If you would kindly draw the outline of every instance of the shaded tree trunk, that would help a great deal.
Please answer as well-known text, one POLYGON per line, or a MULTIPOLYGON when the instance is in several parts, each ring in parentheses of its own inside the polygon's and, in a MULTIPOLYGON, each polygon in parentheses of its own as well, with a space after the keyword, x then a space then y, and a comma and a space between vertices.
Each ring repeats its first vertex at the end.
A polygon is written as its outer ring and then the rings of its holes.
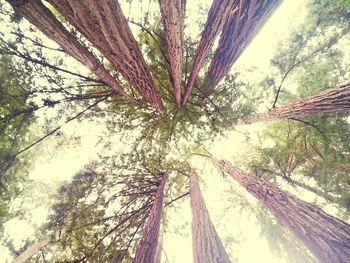
POLYGON ((268 19, 274 10, 278 7, 282 0, 257 1, 258 0, 235 0, 234 2, 238 7, 238 11, 231 14, 229 19, 225 25, 220 39, 218 48, 216 50, 208 71, 205 78, 204 91, 207 96, 211 94, 216 86, 228 73, 235 61, 236 61, 253 38, 260 30, 264 24, 268 19))
POLYGON ((89 69, 104 82, 115 90, 118 94, 126 96, 131 100, 132 100, 124 91, 120 84, 116 81, 90 51, 84 46, 69 32, 65 28, 56 18, 46 6, 44 6, 40 0, 30 0, 26 1, 20 0, 7 0, 9 4, 13 7, 14 11, 25 18, 51 39, 58 43, 64 51, 73 57, 89 69))
POLYGON ((211 221, 209 214, 204 202, 203 197, 201 193, 198 180, 198 176, 195 171, 192 171, 190 177, 190 201, 192 213, 192 235, 193 257, 193 262, 197 263, 210 262, 215 263, 215 262, 219 263, 231 262, 216 231, 214 226, 211 221))
POLYGON ((310 186, 299 181, 297 181, 291 178, 285 179, 292 184, 309 191, 323 198, 332 203, 336 203, 338 202, 337 198, 323 191, 310 186))
POLYGON ((22 253, 17 257, 14 259, 13 263, 23 263, 28 261, 32 256, 36 254, 41 250, 46 247, 49 243, 49 241, 47 240, 39 240, 29 247, 22 253))
POLYGON ((92 0, 81 1, 73 0, 48 0, 65 18, 70 23, 90 41, 112 64, 115 69, 120 72, 125 79, 150 103, 160 112, 164 112, 165 110, 159 94, 155 87, 152 77, 136 41, 123 14, 118 1, 113 0, 102 0, 98 1, 92 0))
POLYGON ((183 106, 185 106, 189 98, 195 82, 197 80, 199 72, 202 67, 205 60, 208 54, 211 49, 216 38, 221 31, 224 25, 232 14, 238 11, 238 8, 236 2, 238 1, 226 0, 214 0, 211 6, 204 29, 201 35, 202 35, 197 47, 196 53, 192 63, 192 67, 188 81, 186 85, 186 88, 183 100, 183 106))
POLYGON ((163 204, 164 190, 168 175, 166 172, 161 175, 163 176, 160 184, 158 187, 155 198, 146 223, 144 228, 143 235, 137 247, 135 257, 133 260, 134 263, 152 263, 156 262, 157 255, 157 251, 160 225, 161 221, 163 204))
POLYGON ((339 113, 349 111, 350 107, 350 84, 346 84, 336 88, 329 89, 325 91, 318 94, 301 99, 297 101, 284 106, 274 108, 266 113, 258 114, 254 116, 246 118, 243 122, 246 123, 251 123, 270 120, 286 118, 295 118, 310 115, 332 113, 339 113))
POLYGON ((181 105, 182 81, 183 54, 184 38, 184 28, 185 6, 185 0, 159 0, 160 8, 164 30, 167 49, 171 71, 171 76, 176 104, 179 108, 181 105))
POLYGON ((349 262, 350 258, 350 225, 332 216, 327 214, 322 210, 295 197, 283 191, 273 184, 262 179, 248 174, 232 166, 228 161, 222 160, 218 160, 212 157, 211 159, 215 166, 224 172, 228 173, 232 177, 242 186, 255 197, 276 217, 279 222, 290 230, 295 236, 301 240, 318 259, 321 262, 327 263, 331 262, 336 263, 340 263, 349 262))

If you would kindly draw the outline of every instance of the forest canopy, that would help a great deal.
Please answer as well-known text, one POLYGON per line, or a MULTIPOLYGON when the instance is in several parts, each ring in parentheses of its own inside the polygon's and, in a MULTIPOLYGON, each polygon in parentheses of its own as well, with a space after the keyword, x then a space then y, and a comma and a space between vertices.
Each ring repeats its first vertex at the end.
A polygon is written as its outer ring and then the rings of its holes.
POLYGON ((176 0, 103 0, 99 1, 53 0, 0 0, 0 239, 2 243, 0 255, 7 262, 204 262, 252 262, 263 258, 270 262, 346 262, 350 260, 350 41, 350 2, 346 0, 271 1, 233 0, 192 1, 176 0), (286 27, 277 32, 278 23, 286 27))

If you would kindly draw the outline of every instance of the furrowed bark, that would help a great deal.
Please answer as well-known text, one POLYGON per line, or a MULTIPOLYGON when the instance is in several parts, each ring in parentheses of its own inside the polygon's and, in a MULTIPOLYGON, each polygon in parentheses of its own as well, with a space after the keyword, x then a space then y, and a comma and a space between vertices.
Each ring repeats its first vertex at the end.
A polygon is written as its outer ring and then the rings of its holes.
POLYGON ((297 198, 282 190, 275 185, 258 177, 252 176, 239 169, 234 167, 228 161, 215 159, 211 157, 213 164, 223 171, 227 173, 256 198, 275 216, 280 223, 286 227, 298 238, 302 241, 305 245, 318 259, 321 263, 341 263, 350 261, 350 225, 332 216, 327 214, 322 210, 297 198))
POLYGON ((274 108, 266 113, 258 114, 251 117, 246 118, 242 123, 252 123, 256 122, 287 118, 294 118, 301 117, 309 115, 324 114, 329 113, 339 113, 349 111, 350 107, 350 84, 346 84, 336 88, 329 89, 325 91, 315 95, 307 97, 293 103, 283 106, 274 108))
POLYGON ((231 262, 216 231, 214 226, 211 221, 209 214, 204 202, 203 197, 200 190, 198 180, 198 176, 195 171, 192 171, 190 177, 190 201, 192 213, 192 230, 193 262, 198 263, 209 262, 213 262, 227 263, 231 262))
POLYGON ((28 261, 32 256, 36 254, 41 250, 45 248, 49 243, 49 241, 47 240, 39 240, 36 242, 25 250, 25 251, 14 259, 13 263, 23 263, 28 261))
POLYGON ((152 77, 136 41, 135 40, 119 4, 117 0, 102 0, 98 1, 92 0, 81 1, 75 0, 48 0, 65 18, 71 24, 89 40, 112 64, 115 69, 120 72, 127 81, 152 105, 160 112, 166 112, 159 94, 155 87, 152 77))
POLYGON ((215 87, 228 73, 233 64, 243 52, 255 35, 259 32, 263 25, 268 19, 275 9, 276 9, 283 0, 271 0, 267 1, 249 0, 234 0, 238 7, 238 11, 232 13, 228 21, 224 26, 220 39, 218 47, 214 53, 214 57, 211 63, 205 78, 204 87, 207 97, 212 93, 215 87))
POLYGON ((163 23, 166 43, 167 48, 167 52, 169 59, 171 71, 172 76, 171 77, 175 99, 177 106, 181 107, 182 81, 183 54, 184 38, 184 28, 185 6, 185 0, 159 0, 160 9, 163 23))
POLYGON ((92 71, 97 76, 104 82, 116 91, 120 95, 126 96, 130 100, 134 100, 126 94, 121 86, 109 73, 104 67, 85 46, 84 46, 69 32, 65 28, 56 18, 47 7, 44 6, 40 0, 7 0, 9 4, 13 7, 14 11, 25 18, 51 39, 59 44, 62 49, 92 71))
POLYGON ((184 107, 185 106, 189 98, 195 82, 206 58, 208 54, 212 47, 215 40, 218 35, 222 30, 224 25, 232 14, 238 11, 237 1, 231 0, 214 0, 211 6, 204 29, 201 36, 200 42, 198 44, 195 56, 193 60, 192 67, 188 81, 186 85, 186 88, 182 103, 184 107))
POLYGON ((137 247, 135 257, 133 260, 133 263, 152 263, 156 262, 157 256, 157 251, 159 235, 160 225, 161 221, 163 204, 164 191, 165 185, 169 174, 164 173, 162 180, 157 190, 155 198, 146 223, 144 228, 143 235, 137 247))

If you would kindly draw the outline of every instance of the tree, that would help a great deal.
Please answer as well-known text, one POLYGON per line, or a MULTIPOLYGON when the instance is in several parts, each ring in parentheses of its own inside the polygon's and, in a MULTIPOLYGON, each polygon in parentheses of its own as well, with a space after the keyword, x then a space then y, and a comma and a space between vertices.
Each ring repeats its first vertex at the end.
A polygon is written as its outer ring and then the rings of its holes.
POLYGON ((196 172, 192 169, 190 176, 190 199, 192 214, 192 225, 193 259, 194 263, 203 262, 231 262, 216 231, 214 226, 211 221, 208 211, 206 207, 199 187, 198 176, 196 172))
POLYGON ((186 85, 186 89, 183 100, 183 105, 186 105, 198 76, 199 72, 202 67, 207 56, 217 36, 222 30, 223 26, 226 24, 229 17, 230 12, 234 12, 235 6, 235 1, 226 1, 214 0, 211 6, 204 29, 201 35, 201 38, 198 44, 197 50, 192 63, 192 67, 188 81, 186 85))
POLYGON ((256 198, 275 216, 280 223, 286 227, 305 244, 312 253, 318 258, 320 262, 345 262, 350 256, 350 225, 326 213, 320 209, 305 202, 283 191, 273 184, 256 177, 252 176, 233 166, 228 161, 215 159, 214 157, 210 157, 214 165, 222 171, 227 173, 256 198))
POLYGON ((160 185, 159 185, 153 202, 152 207, 149 213, 148 219, 145 225, 143 235, 137 247, 135 256, 132 262, 151 262, 149 263, 157 262, 157 256, 160 257, 159 252, 156 252, 160 250, 156 246, 160 244, 159 241, 159 234, 163 203, 164 188, 168 176, 166 173, 162 173, 162 177, 160 185))
POLYGON ((346 84, 339 87, 327 90, 321 93, 308 97, 287 105, 275 108, 266 113, 259 114, 248 118, 243 121, 246 123, 251 123, 259 121, 266 121, 276 119, 292 118, 296 118, 305 116, 310 115, 332 113, 340 113, 348 111, 350 107, 349 100, 350 94, 349 90, 350 84, 346 84))
POLYGON ((204 89, 207 96, 212 93, 216 85, 227 75, 229 70, 255 35, 273 12, 281 2, 280 0, 274 0, 266 2, 250 1, 240 1, 242 2, 235 1, 237 8, 230 14, 230 17, 224 26, 218 47, 215 52, 204 81, 204 89))
POLYGON ((184 36, 183 32, 184 28, 185 8, 185 1, 181 0, 174 1, 164 0, 159 1, 166 41, 167 47, 167 52, 171 69, 171 76, 175 99, 176 105, 181 108, 182 86, 182 78, 183 56, 183 52, 184 42, 183 38, 184 36))

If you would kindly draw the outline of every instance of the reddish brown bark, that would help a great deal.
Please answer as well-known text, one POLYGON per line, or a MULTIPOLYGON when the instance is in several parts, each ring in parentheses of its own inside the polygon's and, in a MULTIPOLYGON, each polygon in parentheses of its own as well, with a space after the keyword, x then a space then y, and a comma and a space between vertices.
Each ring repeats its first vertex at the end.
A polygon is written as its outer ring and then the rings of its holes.
POLYGON ((322 210, 297 198, 282 190, 273 184, 258 177, 252 176, 234 167, 228 161, 211 158, 212 161, 218 168, 227 173, 256 198, 276 217, 279 222, 290 230, 295 236, 301 240, 318 259, 321 262, 327 263, 331 262, 336 263, 350 262, 350 225, 326 213, 322 210))
POLYGON ((287 105, 275 108, 266 113, 258 114, 242 121, 245 123, 251 123, 270 120, 288 118, 295 118, 310 115, 330 113, 339 113, 349 111, 350 107, 350 84, 348 84, 335 88, 329 89, 325 91, 315 95, 304 98, 300 100, 287 105))
POLYGON ((205 79, 204 90, 207 96, 211 94, 218 83, 228 74, 229 70, 253 38, 260 30, 272 13, 283 0, 271 0, 267 1, 249 0, 234 0, 239 9, 237 12, 233 12, 224 27, 220 38, 219 45, 214 54, 214 56, 205 79))
POLYGON ((157 251, 159 235, 160 223, 161 221, 163 204, 164 190, 168 175, 164 173, 160 184, 158 187, 155 198, 146 223, 144 228, 143 235, 137 247, 135 257, 133 260, 134 263, 152 263, 156 262, 157 258, 157 251))
POLYGON ((102 0, 98 1, 92 0, 81 1, 75 0, 48 0, 65 18, 70 23, 90 41, 112 64, 115 69, 120 72, 127 81, 150 103, 160 112, 164 112, 165 110, 159 94, 155 87, 152 77, 137 43, 130 29, 118 2, 114 0, 102 0))
POLYGON ((198 180, 198 176, 195 171, 192 171, 190 177, 190 201, 192 213, 192 230, 193 262, 197 263, 208 262, 214 262, 227 263, 231 262, 216 231, 214 226, 211 221, 209 214, 204 202, 203 197, 200 190, 198 180))
POLYGON ((183 54, 184 38, 183 32, 184 30, 185 4, 185 0, 159 0, 160 8, 164 30, 167 49, 171 71, 172 76, 171 76, 176 104, 179 108, 181 105, 182 81, 183 54))
POLYGON ((232 14, 238 11, 237 3, 234 3, 238 1, 228 0, 214 0, 211 6, 204 29, 201 35, 201 39, 198 44, 195 56, 193 60, 192 67, 188 81, 186 85, 186 88, 182 103, 184 107, 185 106, 189 98, 195 82, 206 58, 213 45, 214 42, 219 33, 221 32, 224 25, 232 14))
POLYGON ((64 51, 76 59, 81 63, 88 68, 105 83, 111 87, 118 93, 125 96, 130 97, 126 95, 122 87, 118 83, 88 49, 84 46, 70 33, 64 27, 55 17, 48 8, 43 5, 40 0, 30 0, 26 1, 20 0, 8 0, 8 1, 15 11, 37 27, 41 31, 50 38, 59 44, 64 51))

